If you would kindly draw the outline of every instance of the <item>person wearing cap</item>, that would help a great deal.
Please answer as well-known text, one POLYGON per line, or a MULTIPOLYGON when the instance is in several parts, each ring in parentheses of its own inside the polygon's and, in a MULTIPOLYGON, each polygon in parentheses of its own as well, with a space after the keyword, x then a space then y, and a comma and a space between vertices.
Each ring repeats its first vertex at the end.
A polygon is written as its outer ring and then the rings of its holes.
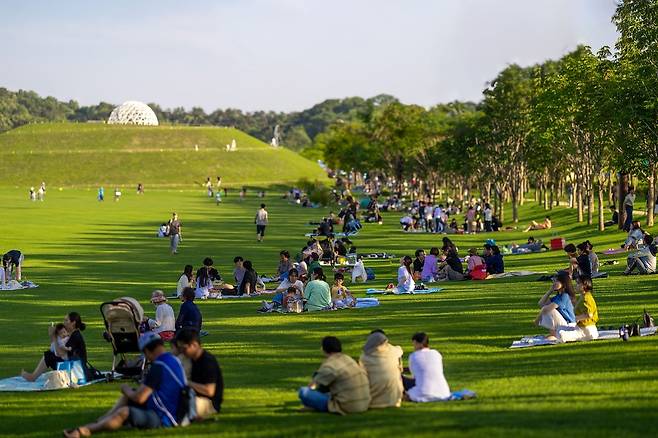
POLYGON ((358 363, 366 372, 368 377, 371 400, 369 407, 374 408, 400 407, 404 390, 401 375, 403 370, 401 360, 403 351, 401 347, 390 344, 384 332, 380 330, 375 330, 368 336, 358 363))
POLYGON ((322 339, 322 348, 325 358, 319 369, 315 372, 309 385, 299 389, 298 394, 300 400, 305 407, 318 411, 342 414, 366 412, 370 403, 370 394, 368 380, 366 373, 350 356, 342 353, 342 346, 339 338, 328 336, 322 339))
POLYGON ((124 383, 120 388, 122 395, 111 410, 94 422, 63 431, 64 437, 75 438, 85 436, 101 431, 110 431, 120 429, 125 425, 136 428, 147 429, 177 426, 177 412, 182 390, 187 383, 183 368, 178 358, 171 353, 167 352, 164 346, 164 342, 160 336, 152 332, 148 332, 140 337, 138 344, 140 349, 151 366, 142 384, 136 389, 124 383))
POLYGON ((167 298, 161 290, 154 290, 151 297, 151 302, 155 305, 156 311, 155 319, 148 318, 147 320, 149 328, 155 333, 160 335, 161 338, 166 341, 173 339, 175 332, 175 317, 173 308, 167 303, 167 298))
POLYGON ((218 362, 214 356, 202 347, 198 331, 191 328, 186 328, 181 330, 176 334, 175 341, 176 349, 191 361, 191 370, 188 385, 195 391, 196 397, 196 413, 199 418, 205 418, 219 412, 222 404, 224 386, 222 372, 218 362))

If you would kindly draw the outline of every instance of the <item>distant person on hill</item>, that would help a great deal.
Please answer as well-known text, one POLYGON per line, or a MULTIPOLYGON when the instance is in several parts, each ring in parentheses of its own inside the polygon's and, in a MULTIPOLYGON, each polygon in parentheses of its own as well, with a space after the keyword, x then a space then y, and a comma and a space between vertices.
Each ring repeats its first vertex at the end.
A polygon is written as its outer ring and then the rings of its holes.
POLYGON ((104 189, 102 186, 98 189, 98 193, 97 198, 99 202, 105 201, 104 200, 104 189))
POLYGON ((311 381, 308 386, 300 388, 298 393, 300 400, 305 407, 321 412, 329 412, 341 414, 358 413, 367 411, 371 400, 368 379, 365 370, 358 365, 350 356, 342 353, 342 347, 338 338, 331 336, 327 336, 322 341, 322 348, 325 358, 319 369, 314 373, 311 381))
POLYGON ((532 230, 542 230, 551 229, 552 227, 552 223, 549 216, 546 216, 543 222, 541 223, 537 223, 536 221, 532 221, 530 225, 524 230, 524 232, 528 232, 532 230))
POLYGON ((628 192, 624 199, 623 204, 626 216, 623 228, 624 231, 631 231, 631 225, 633 222, 633 218, 634 202, 636 197, 635 190, 633 186, 629 186, 628 192))
POLYGON ((115 202, 119 201, 122 194, 119 188, 117 187, 116 186, 114 193, 114 200, 115 202))
POLYGON ((68 438, 75 438, 89 436, 96 432, 117 430, 125 425, 140 429, 153 429, 163 427, 173 427, 178 425, 176 419, 183 388, 186 381, 184 369, 179 359, 171 353, 166 351, 163 340, 157 335, 149 332, 140 337, 138 345, 146 360, 151 366, 142 384, 137 388, 132 388, 124 383, 120 388, 122 395, 111 410, 94 422, 72 429, 66 430, 62 433, 68 438))
POLYGON ((558 332, 565 327, 570 326, 575 326, 576 320, 573 304, 575 300, 575 294, 570 276, 567 271, 559 271, 550 289, 542 297, 538 303, 540 310, 539 314, 535 320, 535 324, 548 329, 549 335, 545 339, 556 341, 558 340, 558 332), (553 297, 550 296, 555 293, 553 297))
POLYGON ((265 232, 266 227, 268 224, 268 213, 266 209, 266 204, 260 204, 260 208, 257 212, 255 216, 254 222, 256 225, 257 237, 257 241, 260 242, 263 240, 265 232))
POLYGON ((180 308, 178 316, 176 320, 176 331, 186 327, 191 327, 199 331, 201 330, 202 324, 202 315, 194 301, 195 297, 195 289, 188 287, 182 291, 181 299, 183 302, 180 308))
POLYGON ((210 198, 214 197, 213 196, 213 192, 212 183, 210 177, 207 177, 205 184, 205 186, 207 190, 207 196, 210 198))
POLYGON ((177 254, 178 245, 182 240, 182 228, 181 223, 176 212, 174 212, 168 224, 169 226, 170 250, 172 255, 177 254))
POLYGON ((144 193, 144 187, 142 183, 138 183, 137 188, 137 194, 139 195, 143 195, 144 193))
POLYGON ((650 234, 645 234, 643 240, 644 246, 640 249, 628 256, 627 261, 627 267, 623 273, 625 275, 629 275, 636 270, 641 274, 652 274, 656 272, 656 254, 658 253, 658 249, 653 242, 653 238, 650 234))
POLYGON ((37 192, 37 196, 39 200, 40 201, 44 201, 45 195, 45 185, 42 183, 37 192))
POLYGON ((34 187, 31 187, 29 191, 29 199, 32 201, 36 201, 36 193, 34 187))
POLYGON ((413 376, 413 379, 403 375, 403 383, 406 394, 409 400, 415 402, 430 402, 448 399, 451 393, 443 371, 443 365, 442 356, 437 350, 429 348, 429 338, 425 333, 421 332, 413 335, 412 340, 414 351, 409 357, 409 369, 413 376))
POLYGON ((24 259, 23 253, 19 250, 13 249, 4 254, 2 258, 2 266, 5 272, 5 277, 7 281, 12 280, 12 273, 14 273, 15 280, 20 282, 22 279, 22 270, 24 259))

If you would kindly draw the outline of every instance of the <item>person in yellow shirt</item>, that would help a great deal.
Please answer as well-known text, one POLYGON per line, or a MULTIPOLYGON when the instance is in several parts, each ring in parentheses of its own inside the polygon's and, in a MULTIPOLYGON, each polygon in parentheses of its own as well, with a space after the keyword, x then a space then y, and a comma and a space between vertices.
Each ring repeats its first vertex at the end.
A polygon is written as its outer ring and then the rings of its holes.
POLYGON ((598 321, 598 308, 593 296, 593 286, 591 278, 583 276, 577 279, 576 285, 577 291, 581 294, 574 309, 577 323, 576 327, 561 329, 558 333, 558 339, 562 342, 572 342, 597 339, 599 335, 596 325, 598 321))

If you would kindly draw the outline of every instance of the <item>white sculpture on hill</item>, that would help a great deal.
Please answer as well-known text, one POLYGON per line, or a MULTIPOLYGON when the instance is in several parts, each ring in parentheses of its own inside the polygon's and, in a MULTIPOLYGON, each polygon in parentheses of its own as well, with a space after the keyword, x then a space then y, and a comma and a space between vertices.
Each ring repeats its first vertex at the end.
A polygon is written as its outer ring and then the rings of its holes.
POLYGON ((139 125, 157 126, 159 123, 156 115, 150 107, 142 102, 134 101, 128 101, 117 107, 111 112, 107 124, 139 125))
POLYGON ((235 139, 233 139, 231 143, 226 145, 226 151, 230 152, 237 151, 237 144, 235 139))

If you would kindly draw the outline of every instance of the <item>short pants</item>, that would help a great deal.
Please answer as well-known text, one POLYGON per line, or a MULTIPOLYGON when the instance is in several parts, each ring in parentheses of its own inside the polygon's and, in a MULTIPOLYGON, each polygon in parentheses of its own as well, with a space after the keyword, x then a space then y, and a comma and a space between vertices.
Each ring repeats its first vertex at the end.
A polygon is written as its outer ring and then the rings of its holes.
POLYGON ((265 232, 266 225, 256 225, 257 234, 264 236, 265 232))
POLYGON ((144 429, 153 429, 161 427, 161 423, 160 419, 158 415, 155 411, 148 409, 140 408, 142 407, 129 406, 129 416, 127 420, 126 419, 126 424, 130 425, 137 428, 144 429))

